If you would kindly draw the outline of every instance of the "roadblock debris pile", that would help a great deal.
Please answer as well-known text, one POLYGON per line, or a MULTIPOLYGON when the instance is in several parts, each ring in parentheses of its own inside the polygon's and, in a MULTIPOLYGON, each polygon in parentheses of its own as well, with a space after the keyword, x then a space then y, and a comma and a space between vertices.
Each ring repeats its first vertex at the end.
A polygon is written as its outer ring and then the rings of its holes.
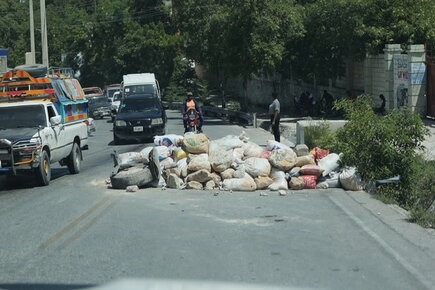
POLYGON ((119 188, 124 189, 129 186, 136 185, 140 187, 148 186, 181 189, 193 189, 243 191, 268 190, 275 191, 285 190, 322 189, 342 187, 347 190, 362 190, 361 181, 356 172, 355 168, 340 168, 339 162, 341 155, 319 148, 310 149, 304 144, 298 144, 293 148, 273 140, 268 140, 266 148, 250 141, 244 132, 239 136, 229 135, 216 140, 210 140, 206 134, 194 134, 182 136, 174 134, 154 137, 154 147, 147 147, 138 152, 131 152, 120 154, 113 154, 115 166, 111 179, 113 188, 119 188))

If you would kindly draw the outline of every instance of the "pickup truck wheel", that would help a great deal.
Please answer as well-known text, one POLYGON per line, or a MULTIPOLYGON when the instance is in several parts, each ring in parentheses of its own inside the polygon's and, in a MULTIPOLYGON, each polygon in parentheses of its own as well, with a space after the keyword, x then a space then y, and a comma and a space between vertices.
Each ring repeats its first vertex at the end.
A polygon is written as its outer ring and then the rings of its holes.
POLYGON ((41 155, 40 162, 39 166, 36 169, 37 180, 40 185, 44 186, 48 185, 51 179, 51 168, 50 159, 48 153, 44 150, 41 155))
POLYGON ((77 174, 80 172, 80 168, 82 157, 82 153, 79 145, 75 142, 73 145, 72 150, 67 160, 67 167, 71 174, 77 174))

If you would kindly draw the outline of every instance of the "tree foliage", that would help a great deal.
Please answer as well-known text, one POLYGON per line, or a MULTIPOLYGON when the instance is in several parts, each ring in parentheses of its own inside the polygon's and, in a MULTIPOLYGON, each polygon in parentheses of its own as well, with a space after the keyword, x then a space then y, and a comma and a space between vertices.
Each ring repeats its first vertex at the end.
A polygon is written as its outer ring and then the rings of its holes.
MULTIPOLYGON (((112 1, 107 0, 51 1, 46 2, 50 66, 71 66, 80 72, 80 78, 84 86, 101 85, 120 82, 123 74, 141 72, 155 72, 163 87, 168 84, 173 68, 173 61, 178 51, 180 40, 173 29, 170 14, 170 9, 164 6, 161 1, 116 0, 112 1)), ((0 24, 10 29, 1 29, 2 39, 8 40, 2 46, 9 47, 11 52, 10 62, 12 66, 24 63, 24 52, 30 50, 28 20, 29 11, 28 4, 21 1, 8 0, 6 4, 0 3, 0 13, 5 12, 7 17, 0 20, 0 24)), ((38 1, 35 1, 35 28, 40 26, 38 1)), ((36 38, 36 43, 40 43, 40 34, 37 29, 36 38)), ((40 46, 37 46, 37 61, 40 60, 40 46)))
MULTIPOLYGON (((277 71, 288 74, 292 71, 301 77, 333 78, 344 73, 344 61, 349 58, 362 58, 368 53, 380 53, 386 43, 414 44, 426 43, 435 49, 435 15, 433 11, 435 0, 211 0, 192 0, 174 1, 174 13, 159 0, 73 0, 64 1, 46 0, 50 65, 68 65, 80 70, 81 78, 85 85, 102 85, 108 83, 119 82, 122 74, 143 71, 155 71, 164 86, 168 84, 174 68, 174 60, 179 55, 185 55, 190 59, 205 65, 211 71, 224 80, 227 76, 239 76, 246 79, 254 74, 268 74, 277 71)), ((30 50, 28 1, 5 0, 0 2, 0 47, 9 48, 9 64, 15 66, 24 62, 24 53, 30 50)), ((36 58, 40 60, 40 32, 37 28, 35 35, 36 39, 36 58)), ((35 27, 40 28, 39 11, 39 1, 35 1, 35 27)))
POLYGON ((213 71, 223 71, 226 75, 239 76, 250 76, 259 72, 273 72, 284 56, 285 44, 289 39, 293 39, 301 36, 303 32, 302 20, 298 8, 293 1, 277 0, 249 0, 245 1, 227 0, 188 0, 177 2, 177 24, 181 32, 186 35, 186 50, 189 57, 200 62, 213 71))
POLYGON ((382 53, 385 44, 397 43, 402 45, 417 44, 430 44, 435 45, 435 15, 433 11, 435 0, 319 0, 317 1, 299 1, 304 3, 304 25, 306 32, 303 38, 288 46, 290 55, 294 56, 293 66, 299 75, 309 75, 314 73, 320 77, 329 78, 344 74, 344 63, 347 58, 362 59, 367 53, 372 54, 382 53))

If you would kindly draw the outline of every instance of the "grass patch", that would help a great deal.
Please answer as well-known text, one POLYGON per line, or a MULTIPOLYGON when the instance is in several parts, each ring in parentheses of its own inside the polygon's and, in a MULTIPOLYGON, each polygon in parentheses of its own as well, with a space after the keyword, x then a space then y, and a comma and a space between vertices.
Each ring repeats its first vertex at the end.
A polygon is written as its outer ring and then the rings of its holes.
POLYGON ((414 222, 425 228, 435 228, 435 213, 429 212, 423 211, 425 210, 412 210, 411 213, 411 222, 414 222))
POLYGON ((314 124, 305 128, 304 133, 304 141, 307 146, 311 149, 315 147, 319 147, 320 145, 321 140, 332 134, 331 133, 329 124, 325 122, 321 122, 320 124, 314 124))
POLYGON ((396 200, 392 197, 382 194, 374 194, 376 195, 372 195, 372 197, 386 204, 398 204, 396 200))

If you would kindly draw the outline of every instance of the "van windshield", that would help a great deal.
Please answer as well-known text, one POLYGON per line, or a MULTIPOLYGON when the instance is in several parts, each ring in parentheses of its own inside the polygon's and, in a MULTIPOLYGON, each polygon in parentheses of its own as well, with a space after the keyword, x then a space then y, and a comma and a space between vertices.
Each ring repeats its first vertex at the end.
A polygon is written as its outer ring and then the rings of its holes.
POLYGON ((47 122, 46 117, 45 110, 44 106, 40 105, 31 105, 27 106, 5 107, 0 107, 0 129, 26 128, 31 128, 41 126, 47 126, 47 122))
POLYGON ((155 94, 156 92, 155 88, 153 84, 147 84, 145 85, 138 85, 126 86, 124 90, 126 96, 132 95, 143 94, 155 94))
POLYGON ((109 89, 107 89, 107 96, 110 100, 112 98, 115 93, 119 91, 119 87, 115 88, 109 89))
POLYGON ((160 104, 158 100, 154 98, 145 98, 143 99, 125 99, 123 103, 121 104, 120 111, 121 113, 142 112, 149 112, 158 113, 162 110, 160 104))

